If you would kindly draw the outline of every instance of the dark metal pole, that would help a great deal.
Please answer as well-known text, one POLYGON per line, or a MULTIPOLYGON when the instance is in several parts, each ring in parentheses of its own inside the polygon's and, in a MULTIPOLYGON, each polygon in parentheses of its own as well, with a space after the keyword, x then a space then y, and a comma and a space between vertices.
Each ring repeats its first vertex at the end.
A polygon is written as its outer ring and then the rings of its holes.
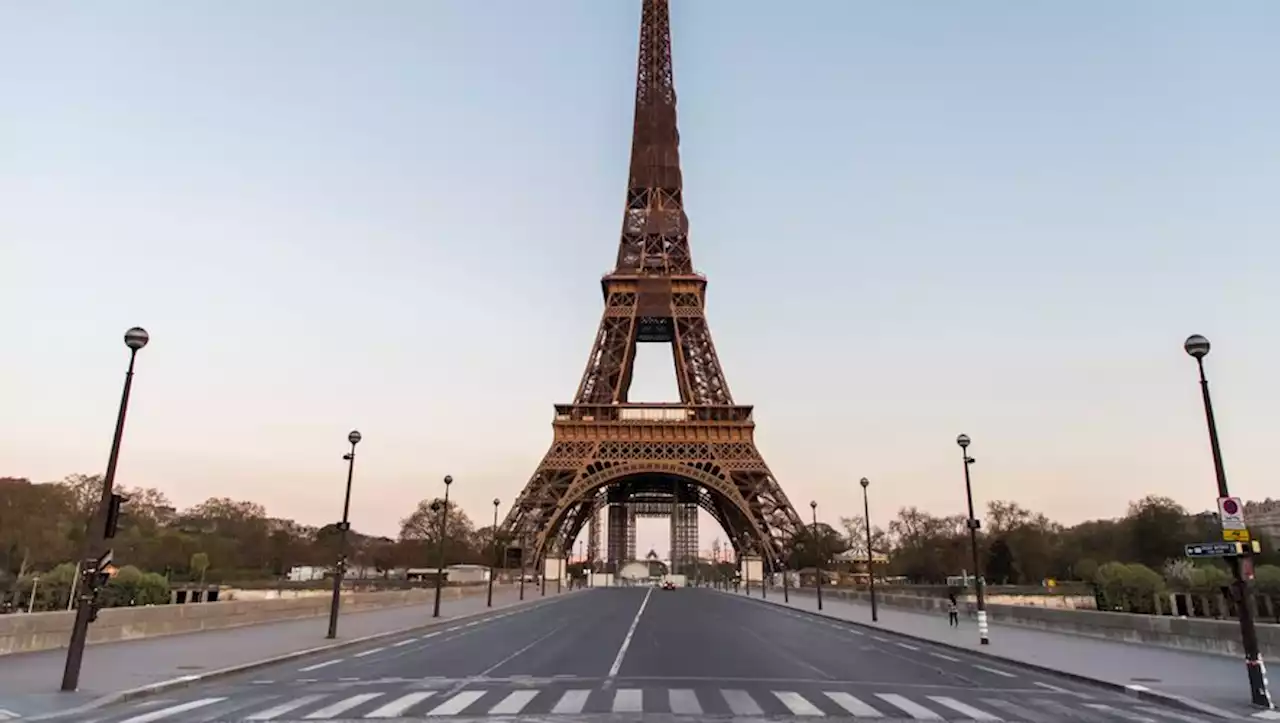
POLYGON ((869 517, 869 507, 868 494, 869 482, 868 478, 862 478, 861 483, 864 494, 864 515, 867 552, 867 567, 869 584, 872 621, 878 622, 878 614, 874 575, 871 528, 869 517))
POLYGON ((327 638, 332 639, 336 638, 340 604, 341 587, 345 573, 348 538, 349 520, 349 510, 352 486, 356 444, 360 439, 359 433, 354 431, 348 437, 351 444, 351 452, 344 457, 349 463, 342 517, 339 527, 339 550, 334 577, 327 638))
POLYGON ((493 525, 491 529, 492 542, 491 561, 489 573, 487 607, 492 607, 494 579, 496 567, 493 563, 497 561, 498 553, 497 540, 496 536, 497 530, 497 524, 498 508, 500 504, 500 500, 496 498, 493 501, 494 510, 493 517, 493 525))
POLYGON ((985 606, 984 583, 982 573, 977 533, 980 523, 975 517, 970 478, 970 466, 976 461, 966 453, 970 442, 969 436, 961 434, 956 441, 962 449, 968 512, 967 525, 969 529, 974 567, 974 575, 977 605, 977 614, 980 643, 984 645, 989 644, 989 632, 985 606))
POLYGON ((822 553, 819 551, 817 522, 816 517, 816 509, 817 505, 816 501, 811 501, 811 508, 813 516, 813 524, 812 529, 814 548, 816 555, 816 564, 817 606, 820 611, 823 609, 822 586, 823 569, 822 565, 823 559, 822 553))
MULTIPOLYGON (((1268 682, 1260 655, 1259 644, 1256 630, 1253 594, 1244 575, 1244 557, 1234 556, 1229 558, 1233 579, 1233 596, 1238 604, 1242 642, 1253 704, 1270 709, 1274 707, 1269 691, 1268 682)), ((1205 373, 1202 353, 1195 357, 1199 368, 1201 390, 1209 434, 1219 497, 1230 497, 1211 401, 1208 382, 1205 373)), ((1205 341, 1205 354, 1208 345, 1205 341)))
POLYGON ((126 333, 125 340, 131 351, 106 472, 97 509, 90 521, 85 548, 86 552, 81 567, 80 591, 60 689, 65 693, 77 690, 90 621, 94 614, 93 606, 96 600, 98 571, 97 563, 106 552, 106 526, 127 413, 137 351, 148 342, 145 331, 135 328, 126 333))
POLYGON ((440 509, 439 530, 440 537, 438 547, 436 581, 433 614, 434 619, 440 616, 441 595, 444 573, 444 561, 445 541, 447 533, 447 522, 449 491, 452 480, 451 476, 446 475, 444 479, 445 487, 445 493, 444 502, 440 509))

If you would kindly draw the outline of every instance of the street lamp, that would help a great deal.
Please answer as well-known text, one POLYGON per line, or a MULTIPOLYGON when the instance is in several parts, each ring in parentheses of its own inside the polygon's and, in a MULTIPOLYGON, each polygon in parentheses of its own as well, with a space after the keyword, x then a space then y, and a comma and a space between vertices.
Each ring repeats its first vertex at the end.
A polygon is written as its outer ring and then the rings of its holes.
POLYGON ((445 486, 445 497, 442 505, 437 502, 431 503, 433 511, 439 510, 439 536, 437 562, 437 568, 433 614, 433 618, 438 618, 440 614, 441 593, 444 574, 444 559, 445 539, 447 532, 447 522, 449 490, 454 478, 447 474, 443 479, 445 486))
POLYGON ((974 566, 974 574, 976 594, 978 627, 981 645, 989 644, 989 632, 985 607, 984 582, 982 575, 977 535, 977 531, 980 526, 980 521, 975 517, 970 478, 970 467, 976 460, 967 454, 967 449, 971 442, 970 438, 964 434, 959 434, 955 442, 962 448, 968 511, 968 518, 966 522, 970 534, 974 566))
POLYGON ((361 434, 354 430, 349 433, 348 438, 352 450, 342 458, 349 462, 342 517, 338 527, 339 533, 339 548, 337 562, 335 570, 327 639, 336 639, 338 617, 339 615, 341 586, 345 575, 348 532, 350 527, 349 518, 349 511, 356 446, 361 440, 361 434))
POLYGON ((869 583, 872 621, 877 623, 878 615, 874 576, 871 529, 869 518, 869 512, 868 489, 871 482, 864 476, 860 481, 864 498, 864 514, 867 554, 867 567, 869 583))
POLYGON ((497 560, 498 554, 497 539, 496 535, 497 531, 497 525, 498 509, 501 501, 497 498, 493 499, 493 525, 491 529, 491 555, 488 585, 488 592, 487 607, 492 607, 494 577, 496 570, 496 565, 494 564, 497 560))
POLYGON ((81 566, 81 591, 69 643, 61 686, 62 692, 76 691, 90 623, 96 618, 96 604, 97 594, 102 582, 101 568, 110 562, 111 553, 107 546, 107 540, 115 535, 113 512, 118 516, 118 506, 123 499, 114 494, 114 483, 126 417, 137 352, 147 345, 150 335, 140 327, 133 327, 126 331, 123 342, 131 351, 106 472, 97 509, 91 521, 86 540, 85 556, 81 566))
MULTIPOLYGON (((1274 708, 1268 688, 1268 682, 1260 655, 1255 623, 1254 602, 1253 595, 1245 575, 1245 557, 1233 556, 1228 558, 1233 577, 1232 596, 1238 605, 1242 640, 1251 692, 1252 704, 1270 709, 1274 708)), ((1219 497, 1230 497, 1203 360, 1210 350, 1210 342, 1202 335, 1191 335, 1184 343, 1184 350, 1195 359, 1198 365, 1203 402, 1209 435, 1219 497)))
POLYGON ((822 555, 818 550, 818 533, 816 515, 817 502, 812 500, 810 504, 813 518, 812 531, 816 563, 817 606, 820 611, 823 609, 822 586, 822 578, 823 574, 822 561, 822 555))

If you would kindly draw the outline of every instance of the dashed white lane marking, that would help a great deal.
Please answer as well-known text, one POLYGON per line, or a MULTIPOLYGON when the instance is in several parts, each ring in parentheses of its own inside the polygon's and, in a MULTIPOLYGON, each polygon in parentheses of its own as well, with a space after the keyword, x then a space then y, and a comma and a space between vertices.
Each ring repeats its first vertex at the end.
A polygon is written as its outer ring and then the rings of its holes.
POLYGON ((872 636, 876 641, 888 643, 893 641, 890 640, 886 638, 878 636, 872 636))
POLYGON ((916 651, 920 650, 919 647, 900 642, 895 644, 905 649, 916 651))
POLYGON ((387 647, 383 646, 364 651, 353 656, 355 658, 360 658, 375 654, 383 651, 387 647))
POLYGON ((1090 708, 1139 723, 1156 723, 1155 719, 1122 710, 1106 704, 1098 703, 1086 703, 1084 705, 1090 708))
POLYGON ((412 638, 406 640, 400 641, 392 645, 391 647, 400 647, 408 645, 416 641, 417 640, 412 638))
POLYGON ((633 637, 638 624, 650 598, 653 588, 649 588, 628 630, 608 673, 608 678, 613 679, 617 677, 619 670, 633 637))
POLYGON ((1206 723, 1204 719, 1195 717, 1171 710, 1159 709, 1149 706, 1136 706, 1136 709, 1157 717, 1162 716, 1171 718, 1189 723, 1206 723))
POLYGON ((422 640, 426 640, 433 637, 439 635, 441 631, 435 631, 422 636, 417 639, 422 640))
POLYGON ((422 691, 405 695, 389 702, 363 716, 367 718, 399 718, 412 706, 434 695, 436 691, 422 691))
POLYGON ((772 691, 773 695, 788 708, 793 715, 800 716, 819 717, 826 715, 821 710, 799 694, 795 692, 781 691, 772 691))
POLYGON ((309 672, 330 666, 341 662, 344 658, 338 658, 298 669, 302 672, 309 672))
POLYGON ((1274 710, 1263 710, 1251 715, 1251 717, 1266 720, 1280 720, 1280 711, 1274 710))
POLYGON ((194 710, 226 700, 226 697, 215 697, 196 700, 134 716, 124 720, 119 723, 151 723, 178 714, 194 710))
POLYGON ((913 718, 919 720, 942 720, 941 716, 929 709, 906 698, 898 694, 888 693, 883 694, 876 694, 877 697, 905 712, 913 718))
POLYGON ((1015 674, 1002 670, 978 664, 972 664, 975 668, 994 674, 1009 678, 1013 678, 1017 677, 1015 674))
POLYGON ((1033 681, 1033 685, 1057 692, 1068 693, 1073 692, 1068 689, 1040 681, 1033 681))
POLYGON ((1000 717, 996 716, 952 698, 945 696, 926 696, 931 700, 938 704, 951 709, 965 716, 967 720, 982 721, 1003 721, 1000 717))
POLYGON ((472 627, 478 624, 479 624, 480 621, 473 621, 468 623, 467 623, 462 627, 472 627))
POLYGON ((935 652, 928 653, 932 656, 952 662, 961 662, 959 658, 935 652))
POLYGON ((330 705, 320 709, 304 717, 305 720, 326 719, 334 718, 345 712, 383 695, 382 693, 364 693, 340 700, 330 705))

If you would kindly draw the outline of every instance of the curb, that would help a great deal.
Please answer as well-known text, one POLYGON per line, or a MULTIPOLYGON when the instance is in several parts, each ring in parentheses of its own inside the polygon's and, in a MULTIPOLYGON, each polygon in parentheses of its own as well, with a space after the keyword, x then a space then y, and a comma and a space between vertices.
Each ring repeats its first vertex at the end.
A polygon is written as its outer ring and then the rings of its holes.
POLYGON ((863 629, 876 631, 881 634, 897 636, 1015 667, 1019 667, 1125 693, 1131 697, 1218 718, 1244 720, 1247 716, 1237 714, 1182 696, 1156 691, 1140 685, 1118 683, 1060 670, 1046 666, 1010 659, 1002 656, 912 634, 881 628, 873 624, 841 618, 824 612, 797 608, 785 603, 717 590, 722 593, 764 604, 846 624, 863 629))
POLYGON ((69 709, 18 718, 17 721, 43 721, 58 720, 81 715, 106 706, 146 697, 157 694, 294 660, 449 624, 494 613, 499 610, 519 607, 532 608, 550 604, 582 591, 567 590, 548 601, 541 596, 533 600, 519 600, 495 607, 398 629, 283 654, 260 660, 248 662, 195 675, 184 676, 106 695, 69 709))

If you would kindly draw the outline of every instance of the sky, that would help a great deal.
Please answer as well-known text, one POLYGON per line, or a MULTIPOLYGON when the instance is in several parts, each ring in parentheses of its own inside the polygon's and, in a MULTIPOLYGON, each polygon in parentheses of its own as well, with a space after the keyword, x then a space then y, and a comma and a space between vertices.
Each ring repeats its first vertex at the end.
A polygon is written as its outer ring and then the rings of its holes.
MULTIPOLYGON (((481 525, 499 497, 504 513, 550 444, 552 404, 571 401, 601 316, 599 278, 614 262, 626 182, 640 7, 639 0, 385 0, 377 4, 306 0, 86 3, 0 1, 0 385, 0 474, 47 480, 104 470, 128 352, 120 336, 138 324, 153 338, 139 357, 118 481, 162 489, 179 507, 222 496, 262 502, 271 514, 320 525, 340 516, 347 431, 361 430, 352 513, 355 529, 385 535, 450 473, 453 497, 481 525)), ((1205 510, 1216 495, 1194 363, 1180 348, 1187 334, 1203 333, 1215 344, 1207 362, 1232 493, 1248 498, 1275 496, 1280 294, 1280 98, 1273 90, 1280 5, 1262 0, 1207 5, 1186 0, 1080 1, 1070 3, 806 1, 787 10, 763 0, 672 0, 672 23, 685 185, 695 266, 710 277, 708 316, 735 400, 756 406, 757 444, 792 502, 829 522, 862 509, 857 479, 869 477, 873 522, 884 525, 905 505, 944 515, 965 511, 959 432, 973 437, 975 501, 1014 500, 1065 523, 1123 514, 1129 501, 1153 493, 1205 510)), ((668 350, 641 346, 633 400, 677 399, 668 350)), ((665 522, 641 528, 640 546, 665 550, 665 522)), ((720 533, 704 518, 703 547, 720 533)))

